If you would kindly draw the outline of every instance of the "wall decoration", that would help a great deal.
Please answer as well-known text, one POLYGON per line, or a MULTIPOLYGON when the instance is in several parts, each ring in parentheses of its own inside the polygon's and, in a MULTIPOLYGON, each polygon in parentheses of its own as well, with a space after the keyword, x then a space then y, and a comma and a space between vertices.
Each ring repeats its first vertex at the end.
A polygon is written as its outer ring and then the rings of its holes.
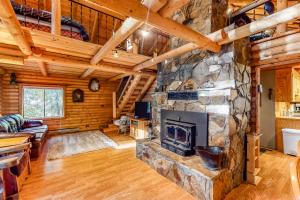
POLYGON ((73 102, 84 102, 84 91, 80 89, 75 89, 77 90, 74 90, 72 94, 73 102))
POLYGON ((89 90, 93 92, 95 92, 99 91, 100 87, 100 84, 98 79, 96 78, 94 78, 90 80, 89 85, 89 90))

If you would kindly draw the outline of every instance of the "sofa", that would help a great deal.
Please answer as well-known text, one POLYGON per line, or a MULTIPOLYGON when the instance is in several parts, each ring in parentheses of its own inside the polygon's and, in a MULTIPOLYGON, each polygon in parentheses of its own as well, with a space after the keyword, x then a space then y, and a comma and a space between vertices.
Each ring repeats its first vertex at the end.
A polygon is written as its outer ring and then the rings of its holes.
POLYGON ((43 124, 43 120, 37 120, 25 119, 19 114, 10 114, 12 115, 8 115, 0 117, 0 138, 7 137, 12 137, 24 134, 30 136, 30 141, 32 144, 30 156, 33 160, 34 159, 38 158, 42 151, 43 146, 46 140, 46 135, 48 131, 48 126, 43 124))

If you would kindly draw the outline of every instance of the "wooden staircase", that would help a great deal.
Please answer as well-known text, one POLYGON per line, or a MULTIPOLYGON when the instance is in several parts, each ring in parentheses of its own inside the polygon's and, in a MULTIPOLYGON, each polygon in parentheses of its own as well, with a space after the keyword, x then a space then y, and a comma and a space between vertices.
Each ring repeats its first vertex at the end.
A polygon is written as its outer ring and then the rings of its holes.
POLYGON ((118 104, 118 116, 123 115, 125 115, 133 112, 135 106, 135 102, 140 101, 144 96, 156 77, 152 76, 134 75, 136 76, 131 76, 128 80, 128 84, 123 89, 122 95, 119 97, 118 104))

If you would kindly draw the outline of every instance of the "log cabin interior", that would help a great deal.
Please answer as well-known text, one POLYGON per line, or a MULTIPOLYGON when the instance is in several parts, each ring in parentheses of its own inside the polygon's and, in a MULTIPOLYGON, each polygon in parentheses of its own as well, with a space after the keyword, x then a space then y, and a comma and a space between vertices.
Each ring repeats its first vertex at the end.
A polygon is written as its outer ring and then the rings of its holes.
POLYGON ((117 200, 121 199, 236 200, 296 200, 300 199, 300 29, 300 0, 77 0, 0 0, 0 187, 1 199, 96 199, 117 200))

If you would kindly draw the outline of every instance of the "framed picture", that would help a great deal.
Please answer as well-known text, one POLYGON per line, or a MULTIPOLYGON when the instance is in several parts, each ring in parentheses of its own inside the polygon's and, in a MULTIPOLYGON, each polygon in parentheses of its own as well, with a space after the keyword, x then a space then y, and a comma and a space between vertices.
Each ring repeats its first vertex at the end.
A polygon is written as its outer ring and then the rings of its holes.
POLYGON ((90 80, 89 85, 89 90, 93 92, 96 92, 100 90, 100 83, 98 79, 96 78, 94 78, 90 80))
POLYGON ((75 90, 74 90, 72 94, 73 100, 73 102, 84 102, 84 91, 80 90, 82 89, 77 89, 75 90))

